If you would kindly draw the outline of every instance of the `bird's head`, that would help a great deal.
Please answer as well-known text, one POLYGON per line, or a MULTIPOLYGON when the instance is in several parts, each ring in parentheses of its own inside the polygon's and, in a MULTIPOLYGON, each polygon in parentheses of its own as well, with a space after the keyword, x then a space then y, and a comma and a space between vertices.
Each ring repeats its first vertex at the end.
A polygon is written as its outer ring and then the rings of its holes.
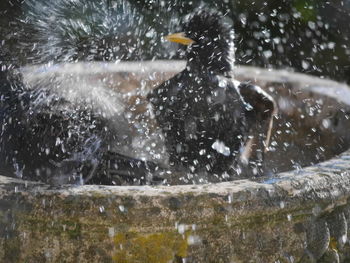
POLYGON ((224 74, 232 70, 234 61, 234 32, 231 24, 224 20, 223 16, 219 12, 211 11, 206 9, 202 9, 192 14, 182 26, 181 33, 172 34, 165 37, 167 40, 185 45, 187 45, 186 53, 188 62, 188 66, 201 70, 210 71, 219 74, 224 74))

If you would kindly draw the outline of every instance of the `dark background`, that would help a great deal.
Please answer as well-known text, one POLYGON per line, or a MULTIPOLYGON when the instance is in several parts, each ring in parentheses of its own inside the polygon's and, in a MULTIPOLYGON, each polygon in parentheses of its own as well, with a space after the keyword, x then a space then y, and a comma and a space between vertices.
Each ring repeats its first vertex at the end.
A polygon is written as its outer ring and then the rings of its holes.
MULTIPOLYGON (((1 55, 19 64, 90 60, 129 60, 175 58, 181 58, 181 53, 176 52, 177 46, 161 42, 161 37, 176 29, 181 22, 180 18, 202 5, 203 1, 161 1, 157 0, 123 1, 78 1, 64 0, 50 1, 38 0, 34 1, 0 0, 0 33, 1 55)), ((204 2, 204 6, 217 9, 233 20, 236 33, 236 64, 251 65, 272 68, 284 68, 350 83, 350 50, 349 45, 350 1, 333 0, 329 1, 310 0, 264 1, 229 0, 214 2, 210 1, 204 2)))

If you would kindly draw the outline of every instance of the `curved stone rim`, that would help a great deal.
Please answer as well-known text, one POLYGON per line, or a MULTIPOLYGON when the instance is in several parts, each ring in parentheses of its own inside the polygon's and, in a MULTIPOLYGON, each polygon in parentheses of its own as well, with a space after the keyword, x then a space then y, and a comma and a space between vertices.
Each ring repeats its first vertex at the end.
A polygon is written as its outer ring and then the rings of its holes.
MULTIPOLYGON (((287 196, 291 200, 299 199, 301 202, 306 196, 315 200, 339 200, 350 194, 350 149, 341 154, 327 161, 295 171, 284 172, 279 174, 272 178, 252 180, 247 179, 213 184, 193 185, 159 186, 101 186, 93 185, 75 186, 67 185, 56 188, 36 182, 26 182, 18 179, 0 176, 0 191, 20 191, 36 193, 53 193, 65 195, 84 195, 88 196, 95 193, 99 193, 107 196, 111 195, 124 196, 130 195, 137 196, 177 196, 187 194, 197 195, 204 194, 225 196, 229 199, 233 199, 227 196, 233 196, 238 195, 243 192, 247 193, 244 198, 234 199, 234 202, 244 202, 253 200, 257 198, 267 200, 272 197, 279 199, 287 196)), ((310 91, 317 92, 312 86, 308 86, 309 83, 322 85, 329 89, 327 94, 349 105, 350 105, 349 97, 343 95, 350 92, 348 86, 331 80, 327 80, 298 73, 293 73, 283 70, 278 70, 278 81, 283 82, 288 78, 285 77, 288 73, 290 81, 290 74, 303 78, 303 82, 310 91), (337 88, 337 92, 333 91, 337 88)), ((270 80, 272 73, 275 77, 276 70, 272 70, 241 66, 236 68, 236 73, 249 72, 249 76, 256 75, 261 79, 265 76, 270 80)), ((122 68, 126 71, 135 70, 135 67, 145 73, 155 70, 146 62, 129 62, 129 68, 122 68)), ((162 68, 168 68, 172 71, 180 71, 184 66, 183 61, 157 61, 162 64, 162 68)), ((106 67, 106 63, 98 63, 94 62, 93 65, 102 70, 106 67)), ((120 70, 121 65, 115 64, 109 71, 120 70)), ((42 71, 44 66, 31 66, 36 68, 37 72, 42 71)))

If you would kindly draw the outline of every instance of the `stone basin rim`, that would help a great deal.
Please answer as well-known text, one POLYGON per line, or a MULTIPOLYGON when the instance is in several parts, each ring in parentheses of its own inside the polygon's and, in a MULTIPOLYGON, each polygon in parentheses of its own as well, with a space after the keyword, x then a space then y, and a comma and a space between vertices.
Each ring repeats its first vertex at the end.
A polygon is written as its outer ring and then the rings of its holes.
MULTIPOLYGON (((268 178, 264 181, 258 181, 262 179, 243 179, 226 182, 191 185, 173 185, 169 186, 165 185, 121 186, 97 185, 73 185, 51 186, 44 183, 19 179, 0 175, 0 192, 3 191, 27 192, 38 193, 55 193, 65 195, 90 195, 99 192, 106 196, 111 195, 126 196, 124 195, 143 196, 164 196, 190 194, 196 195, 205 194, 227 195, 246 191, 250 192, 263 191, 267 191, 274 195, 281 190, 286 191, 293 189, 298 185, 304 184, 307 179, 310 190, 322 191, 328 189, 320 189, 325 186, 321 183, 326 180, 328 186, 334 183, 342 186, 343 192, 338 189, 333 189, 335 194, 340 197, 350 193, 350 163, 348 166, 340 164, 333 168, 334 163, 344 162, 344 160, 350 161, 350 149, 346 151, 332 159, 310 166, 303 168, 299 171, 289 171, 280 173, 273 177, 268 178), (13 186, 11 190, 6 186, 13 186), (317 168, 317 172, 314 172, 315 168, 317 168)), ((309 190, 304 189, 300 189, 298 195, 304 193, 309 190)), ((296 197, 295 193, 289 196, 296 197)))
MULTIPOLYGON (((38 182, 26 181, 19 179, 2 176, 0 176, 0 192, 4 193, 17 192, 22 192, 46 194, 75 195, 84 195, 89 196, 97 193, 102 194, 106 197, 110 195, 125 196, 175 196, 187 194, 199 195, 202 194, 214 194, 222 196, 243 192, 255 193, 254 196, 258 195, 267 199, 270 195, 285 197, 286 192, 290 197, 301 197, 308 193, 312 193, 315 198, 324 200, 331 197, 335 200, 350 195, 350 165, 345 165, 350 162, 350 149, 329 160, 319 163, 315 165, 306 167, 299 171, 291 171, 279 173, 275 176, 264 181, 260 179, 254 180, 246 179, 226 182, 206 184, 190 185, 154 186, 119 186, 87 185, 79 186, 65 185, 58 187, 54 187, 38 182), (308 179, 308 188, 302 187, 298 190, 298 185, 304 184, 308 179), (329 190, 326 185, 335 185, 329 190)), ((272 70, 250 67, 240 66, 236 68, 236 72, 247 69, 259 76, 267 74, 270 75, 277 71, 281 73, 282 79, 284 74, 293 74, 305 77, 305 83, 313 82, 315 85, 322 84, 336 88, 343 89, 348 89, 347 85, 331 80, 323 79, 298 73, 294 73, 284 70, 272 70)), ((185 66, 184 61, 172 61, 170 69, 177 71, 185 66)), ((46 65, 24 67, 23 73, 30 69, 42 70, 46 65)), ((92 64, 102 68, 113 63, 93 62, 92 64)), ((143 68, 140 62, 128 62, 131 68, 136 67, 143 68)), ((342 96, 335 92, 332 94, 340 100, 342 96)), ((169 65, 169 61, 159 61, 161 65, 165 64, 169 65)), ((156 70, 153 68, 149 68, 145 73, 156 70)), ((116 62, 115 67, 120 70, 121 67, 116 62)), ((280 77, 278 81, 283 81, 280 77)))
MULTIPOLYGON (((88 62, 66 63, 60 63, 53 65, 51 63, 34 65, 26 65, 19 70, 25 74, 33 71, 37 74, 58 73, 69 74, 82 73, 82 70, 89 68, 89 71, 93 66, 94 70, 88 72, 93 74, 98 73, 125 72, 135 72, 135 71, 147 74, 148 73, 158 71, 159 67, 163 71, 178 72, 184 69, 186 65, 185 60, 157 60, 153 61, 128 61, 106 62, 88 62)), ((330 79, 318 77, 296 72, 291 69, 278 69, 262 68, 250 66, 236 65, 234 69, 234 73, 241 74, 248 69, 249 74, 253 73, 264 79, 264 75, 268 78, 275 73, 278 72, 281 77, 292 74, 299 77, 303 76, 303 80, 307 83, 311 82, 314 84, 323 84, 349 87, 344 83, 338 82, 330 79)), ((40 77, 40 74, 35 76, 40 77)))
MULTIPOLYGON (((89 68, 89 74, 95 74, 119 72, 126 73, 140 72, 142 74, 148 74, 156 72, 161 68, 163 72, 172 72, 176 73, 181 71, 186 67, 186 62, 182 60, 156 60, 154 61, 128 61, 106 62, 89 62, 67 63, 57 64, 53 65, 49 63, 47 64, 31 65, 25 66, 20 69, 21 73, 25 75, 29 73, 35 73, 35 76, 31 76, 32 79, 38 79, 47 74, 66 74, 70 75, 77 74, 82 74, 85 69, 89 68)), ((330 79, 313 76, 301 73, 295 72, 290 69, 272 69, 238 65, 234 69, 234 74, 250 78, 254 75, 263 81, 274 79, 279 82, 283 83, 290 79, 290 75, 292 75, 306 84, 304 89, 317 93, 317 89, 314 89, 308 85, 317 86, 329 86, 338 88, 336 92, 322 90, 323 93, 344 103, 350 105, 350 98, 341 95, 345 92, 349 92, 349 86, 344 83, 338 82, 330 79)))

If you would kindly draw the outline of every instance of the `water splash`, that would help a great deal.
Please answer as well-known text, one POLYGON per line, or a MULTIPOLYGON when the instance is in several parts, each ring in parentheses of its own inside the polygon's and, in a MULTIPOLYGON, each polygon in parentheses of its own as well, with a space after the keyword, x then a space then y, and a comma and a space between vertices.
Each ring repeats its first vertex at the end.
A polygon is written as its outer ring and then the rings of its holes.
POLYGON ((33 60, 38 62, 47 61, 74 61, 83 59, 90 60, 102 60, 123 59, 123 51, 128 51, 128 56, 132 57, 138 43, 131 38, 124 39, 132 34, 136 35, 140 34, 139 26, 143 23, 144 17, 134 9, 132 9, 129 3, 125 1, 121 1, 109 7, 105 1, 98 2, 92 1, 85 2, 73 0, 43 1, 30 0, 25 2, 24 7, 24 21, 28 28, 32 28, 33 42, 28 44, 32 46, 32 51, 33 60))
POLYGON ((25 2, 23 8, 24 12, 22 22, 24 26, 22 39, 20 44, 27 55, 28 61, 34 63, 60 62, 93 61, 105 61, 150 59, 169 54, 168 44, 162 44, 161 38, 167 31, 168 25, 174 25, 178 18, 171 12, 163 17, 156 16, 151 19, 143 14, 144 12, 138 9, 126 0, 116 1, 94 1, 64 0, 52 1, 30 0, 25 2))

